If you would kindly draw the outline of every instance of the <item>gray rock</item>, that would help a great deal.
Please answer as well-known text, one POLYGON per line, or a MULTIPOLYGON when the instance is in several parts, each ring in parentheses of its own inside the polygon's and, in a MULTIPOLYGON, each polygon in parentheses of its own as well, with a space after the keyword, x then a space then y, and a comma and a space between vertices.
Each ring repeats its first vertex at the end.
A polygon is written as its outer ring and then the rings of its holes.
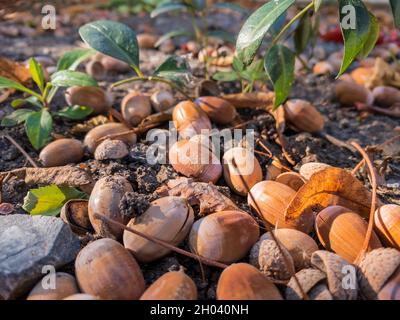
POLYGON ((60 218, 52 217, 16 214, 7 216, 0 216, 0 299, 13 299, 21 296, 31 289, 40 278, 47 274, 47 272, 42 273, 42 267, 46 265, 51 265, 56 269, 74 260, 80 248, 80 242, 76 235, 73 234, 69 226, 63 222, 60 218))

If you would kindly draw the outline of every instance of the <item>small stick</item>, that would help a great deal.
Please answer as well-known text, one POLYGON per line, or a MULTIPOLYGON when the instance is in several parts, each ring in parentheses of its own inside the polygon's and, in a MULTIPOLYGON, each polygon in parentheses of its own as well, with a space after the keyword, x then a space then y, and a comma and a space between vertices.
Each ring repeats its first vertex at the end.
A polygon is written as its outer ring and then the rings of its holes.
POLYGON ((10 136, 7 134, 3 135, 3 137, 7 139, 21 152, 33 167, 38 168, 38 166, 35 162, 23 148, 10 136))
POLYGON ((143 132, 158 126, 158 124, 156 123, 154 123, 147 126, 134 128, 129 130, 124 131, 119 133, 110 134, 103 137, 98 138, 96 141, 97 142, 101 142, 107 139, 113 139, 117 138, 134 133, 137 134, 139 134, 143 132))
POLYGON ((320 132, 319 135, 324 138, 329 142, 338 147, 347 149, 353 153, 355 153, 356 149, 355 149, 350 145, 349 144, 334 137, 324 132, 320 132))
POLYGON ((365 165, 365 161, 363 158, 356 166, 352 171, 351 174, 354 175, 355 175, 358 170, 363 166, 365 165))

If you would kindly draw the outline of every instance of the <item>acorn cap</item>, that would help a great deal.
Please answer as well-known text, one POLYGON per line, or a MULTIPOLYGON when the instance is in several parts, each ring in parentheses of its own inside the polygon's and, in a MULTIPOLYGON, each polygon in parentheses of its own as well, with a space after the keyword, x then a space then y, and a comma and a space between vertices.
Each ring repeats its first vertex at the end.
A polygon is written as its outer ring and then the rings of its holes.
MULTIPOLYGON (((304 293, 305 293, 309 296, 313 288, 326 279, 325 273, 319 270, 311 268, 306 268, 308 269, 303 269, 296 273, 296 276, 304 293)), ((292 277, 287 285, 286 291, 285 292, 285 296, 287 300, 302 300, 303 298, 302 293, 294 277, 292 277)), ((321 287, 318 291, 320 291, 321 287)))

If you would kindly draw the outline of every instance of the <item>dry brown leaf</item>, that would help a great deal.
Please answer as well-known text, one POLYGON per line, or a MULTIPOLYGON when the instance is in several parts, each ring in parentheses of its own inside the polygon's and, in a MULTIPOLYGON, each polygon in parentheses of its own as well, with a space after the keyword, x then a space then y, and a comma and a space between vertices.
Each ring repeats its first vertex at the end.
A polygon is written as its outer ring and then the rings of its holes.
POLYGON ((274 92, 253 92, 251 93, 245 93, 231 94, 223 95, 220 97, 232 103, 236 108, 264 108, 268 110, 272 109, 275 96, 274 92))
POLYGON ((371 199, 371 194, 358 179, 348 172, 340 168, 331 167, 320 171, 312 175, 309 181, 304 184, 299 190, 288 206, 285 215, 286 219, 295 219, 304 214, 311 213, 309 211, 318 212, 327 207, 333 205, 338 205, 343 206, 368 219, 370 213, 371 199))
POLYGON ((400 156, 400 135, 397 135, 382 143, 378 145, 372 146, 367 148, 367 151, 377 152, 381 152, 383 156, 388 157, 393 157, 400 156))
POLYGON ((390 65, 381 58, 379 57, 376 59, 372 74, 370 78, 366 81, 365 86, 370 89, 380 86, 392 86, 400 89, 400 73, 396 69, 396 68, 390 65))
POLYGON ((31 77, 29 70, 26 66, 22 64, 6 58, 0 57, 0 76, 22 83, 24 83, 28 81, 31 77))

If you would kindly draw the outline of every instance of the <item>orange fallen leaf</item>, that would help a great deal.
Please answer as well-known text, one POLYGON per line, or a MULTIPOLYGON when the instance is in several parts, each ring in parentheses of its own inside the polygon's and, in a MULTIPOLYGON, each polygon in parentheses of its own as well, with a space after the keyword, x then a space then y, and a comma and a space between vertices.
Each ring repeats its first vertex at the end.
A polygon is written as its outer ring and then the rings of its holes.
POLYGON ((371 194, 358 179, 348 172, 340 168, 331 167, 320 171, 312 175, 309 181, 304 184, 299 190, 288 206, 285 213, 286 219, 295 219, 304 214, 311 213, 309 211, 318 212, 329 206, 338 205, 345 207, 359 214, 363 217, 367 218, 369 217, 371 202, 371 194))
POLYGON ((24 83, 28 81, 31 77, 29 70, 25 65, 6 58, 0 57, 0 76, 17 81, 17 82, 24 83))

